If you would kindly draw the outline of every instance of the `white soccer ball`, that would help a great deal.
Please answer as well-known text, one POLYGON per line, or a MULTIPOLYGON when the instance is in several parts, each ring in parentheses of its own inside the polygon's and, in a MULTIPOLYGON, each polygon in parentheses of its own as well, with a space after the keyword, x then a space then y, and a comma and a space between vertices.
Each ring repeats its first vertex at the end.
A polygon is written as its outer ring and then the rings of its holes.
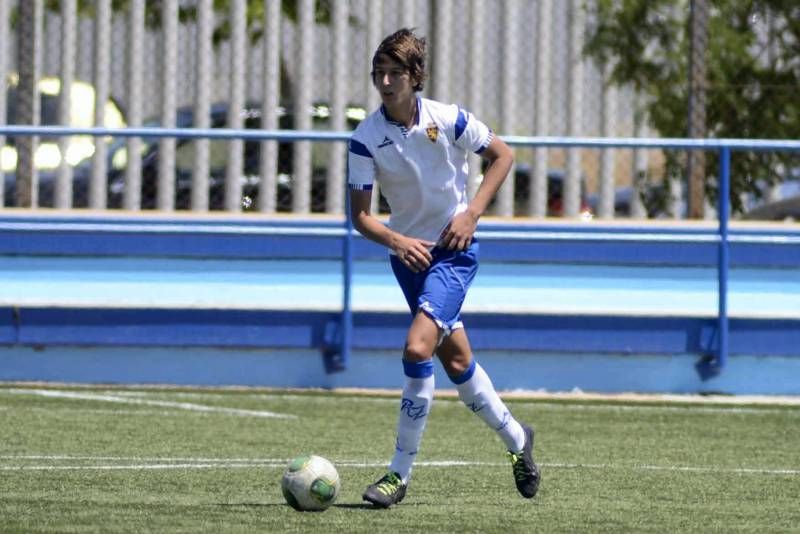
POLYGON ((325 458, 314 455, 297 457, 290 462, 281 480, 281 486, 284 497, 289 505, 299 511, 322 511, 328 508, 336 499, 340 490, 340 481, 338 473, 333 464, 325 458))

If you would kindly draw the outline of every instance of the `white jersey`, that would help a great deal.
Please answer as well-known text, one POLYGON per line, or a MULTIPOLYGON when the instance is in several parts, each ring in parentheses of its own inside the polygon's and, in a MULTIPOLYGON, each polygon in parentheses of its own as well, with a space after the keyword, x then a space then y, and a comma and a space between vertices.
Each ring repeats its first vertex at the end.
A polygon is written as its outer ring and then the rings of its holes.
POLYGON ((383 106, 369 115, 354 131, 349 145, 348 168, 348 181, 350 189, 371 190, 376 179, 391 209, 389 227, 406 236, 437 242, 441 233, 453 216, 465 210, 468 204, 466 186, 468 174, 467 151, 479 153, 487 148, 493 136, 489 128, 470 113, 456 106, 417 97, 417 123, 409 129, 388 117, 383 106))

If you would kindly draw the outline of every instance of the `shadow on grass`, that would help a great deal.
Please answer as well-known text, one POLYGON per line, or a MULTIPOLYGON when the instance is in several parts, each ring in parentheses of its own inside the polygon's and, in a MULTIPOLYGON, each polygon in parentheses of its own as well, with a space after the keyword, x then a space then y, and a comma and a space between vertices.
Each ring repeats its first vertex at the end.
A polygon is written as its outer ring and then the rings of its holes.
POLYGON ((352 509, 361 509, 378 510, 382 509, 377 507, 369 503, 361 502, 363 503, 344 503, 336 504, 332 505, 333 508, 352 509))
MULTIPOLYGON (((215 503, 214 506, 226 508, 276 508, 283 507, 290 508, 288 504, 284 503, 215 503)), ((381 510, 381 508, 376 507, 368 503, 336 503, 331 506, 331 508, 347 509, 370 509, 381 510)))
POLYGON ((283 507, 288 505, 284 503, 214 503, 213 506, 228 508, 236 508, 240 507, 245 508, 255 508, 278 507, 283 507))

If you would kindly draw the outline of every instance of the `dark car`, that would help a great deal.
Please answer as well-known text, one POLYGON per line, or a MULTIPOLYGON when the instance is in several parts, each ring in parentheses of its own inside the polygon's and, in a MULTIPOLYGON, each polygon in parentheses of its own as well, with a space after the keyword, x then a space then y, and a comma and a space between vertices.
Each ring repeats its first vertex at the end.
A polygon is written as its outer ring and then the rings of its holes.
MULTIPOLYGON (((189 209, 191 205, 192 177, 196 144, 190 139, 177 139, 175 148, 176 180, 175 191, 176 209, 189 209)), ((209 208, 216 210, 225 208, 225 184, 229 145, 228 140, 209 140, 209 208)), ((259 171, 261 142, 245 140, 243 144, 243 171, 241 176, 243 201, 243 209, 256 209, 258 202, 260 179, 259 171)), ((160 147, 158 138, 143 139, 141 208, 152 209, 156 207, 160 147)), ((278 143, 278 182, 277 211, 292 211, 292 158, 293 142, 278 143)), ((110 153, 109 187, 111 192, 109 207, 120 207, 122 203, 127 162, 127 144, 125 140, 116 141, 110 153)), ((312 212, 320 212, 325 210, 325 154, 316 154, 320 150, 315 146, 312 150, 312 212)), ((247 105, 241 112, 244 129, 260 129, 262 113, 260 105, 247 105)), ((216 103, 210 109, 210 128, 227 128, 228 108, 227 103, 216 103)), ((194 111, 190 108, 180 108, 177 113, 176 128, 190 128, 194 126, 194 111)), ((329 116, 329 108, 324 105, 315 105, 311 111, 314 127, 322 129, 329 116)), ((348 127, 352 129, 366 116, 362 108, 350 107, 346 110, 348 127)), ((279 129, 294 129, 294 116, 284 108, 278 108, 279 129)), ((157 121, 148 121, 147 126, 158 126, 157 121)))
POLYGON ((742 215, 742 219, 751 220, 796 221, 800 220, 800 167, 790 170, 783 181, 770 186, 764 185, 762 189, 762 194, 757 198, 752 195, 745 199, 745 210, 742 215))
MULTIPOLYGON (((524 163, 518 163, 515 168, 514 177, 514 215, 521 217, 529 216, 528 211, 532 171, 529 165, 524 163)), ((563 217, 563 197, 565 177, 565 171, 560 169, 550 169, 547 173, 547 217, 563 217)), ((586 193, 586 178, 581 176, 580 211, 580 216, 584 218, 593 218, 593 212, 586 193)), ((493 206, 497 201, 495 197, 489 206, 493 206)))
POLYGON ((800 195, 765 203, 743 214, 742 218, 746 220, 761 220, 782 221, 791 222, 800 221, 800 195))

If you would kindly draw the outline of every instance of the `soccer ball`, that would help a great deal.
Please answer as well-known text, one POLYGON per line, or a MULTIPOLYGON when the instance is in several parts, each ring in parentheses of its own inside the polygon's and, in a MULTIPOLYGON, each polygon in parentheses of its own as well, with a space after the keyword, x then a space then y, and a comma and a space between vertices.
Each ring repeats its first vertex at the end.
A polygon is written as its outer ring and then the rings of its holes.
POLYGON ((288 504, 298 511, 322 511, 328 508, 337 498, 340 488, 340 479, 337 471, 331 462, 321 456, 312 455, 297 457, 290 462, 281 480, 281 489, 288 504))

